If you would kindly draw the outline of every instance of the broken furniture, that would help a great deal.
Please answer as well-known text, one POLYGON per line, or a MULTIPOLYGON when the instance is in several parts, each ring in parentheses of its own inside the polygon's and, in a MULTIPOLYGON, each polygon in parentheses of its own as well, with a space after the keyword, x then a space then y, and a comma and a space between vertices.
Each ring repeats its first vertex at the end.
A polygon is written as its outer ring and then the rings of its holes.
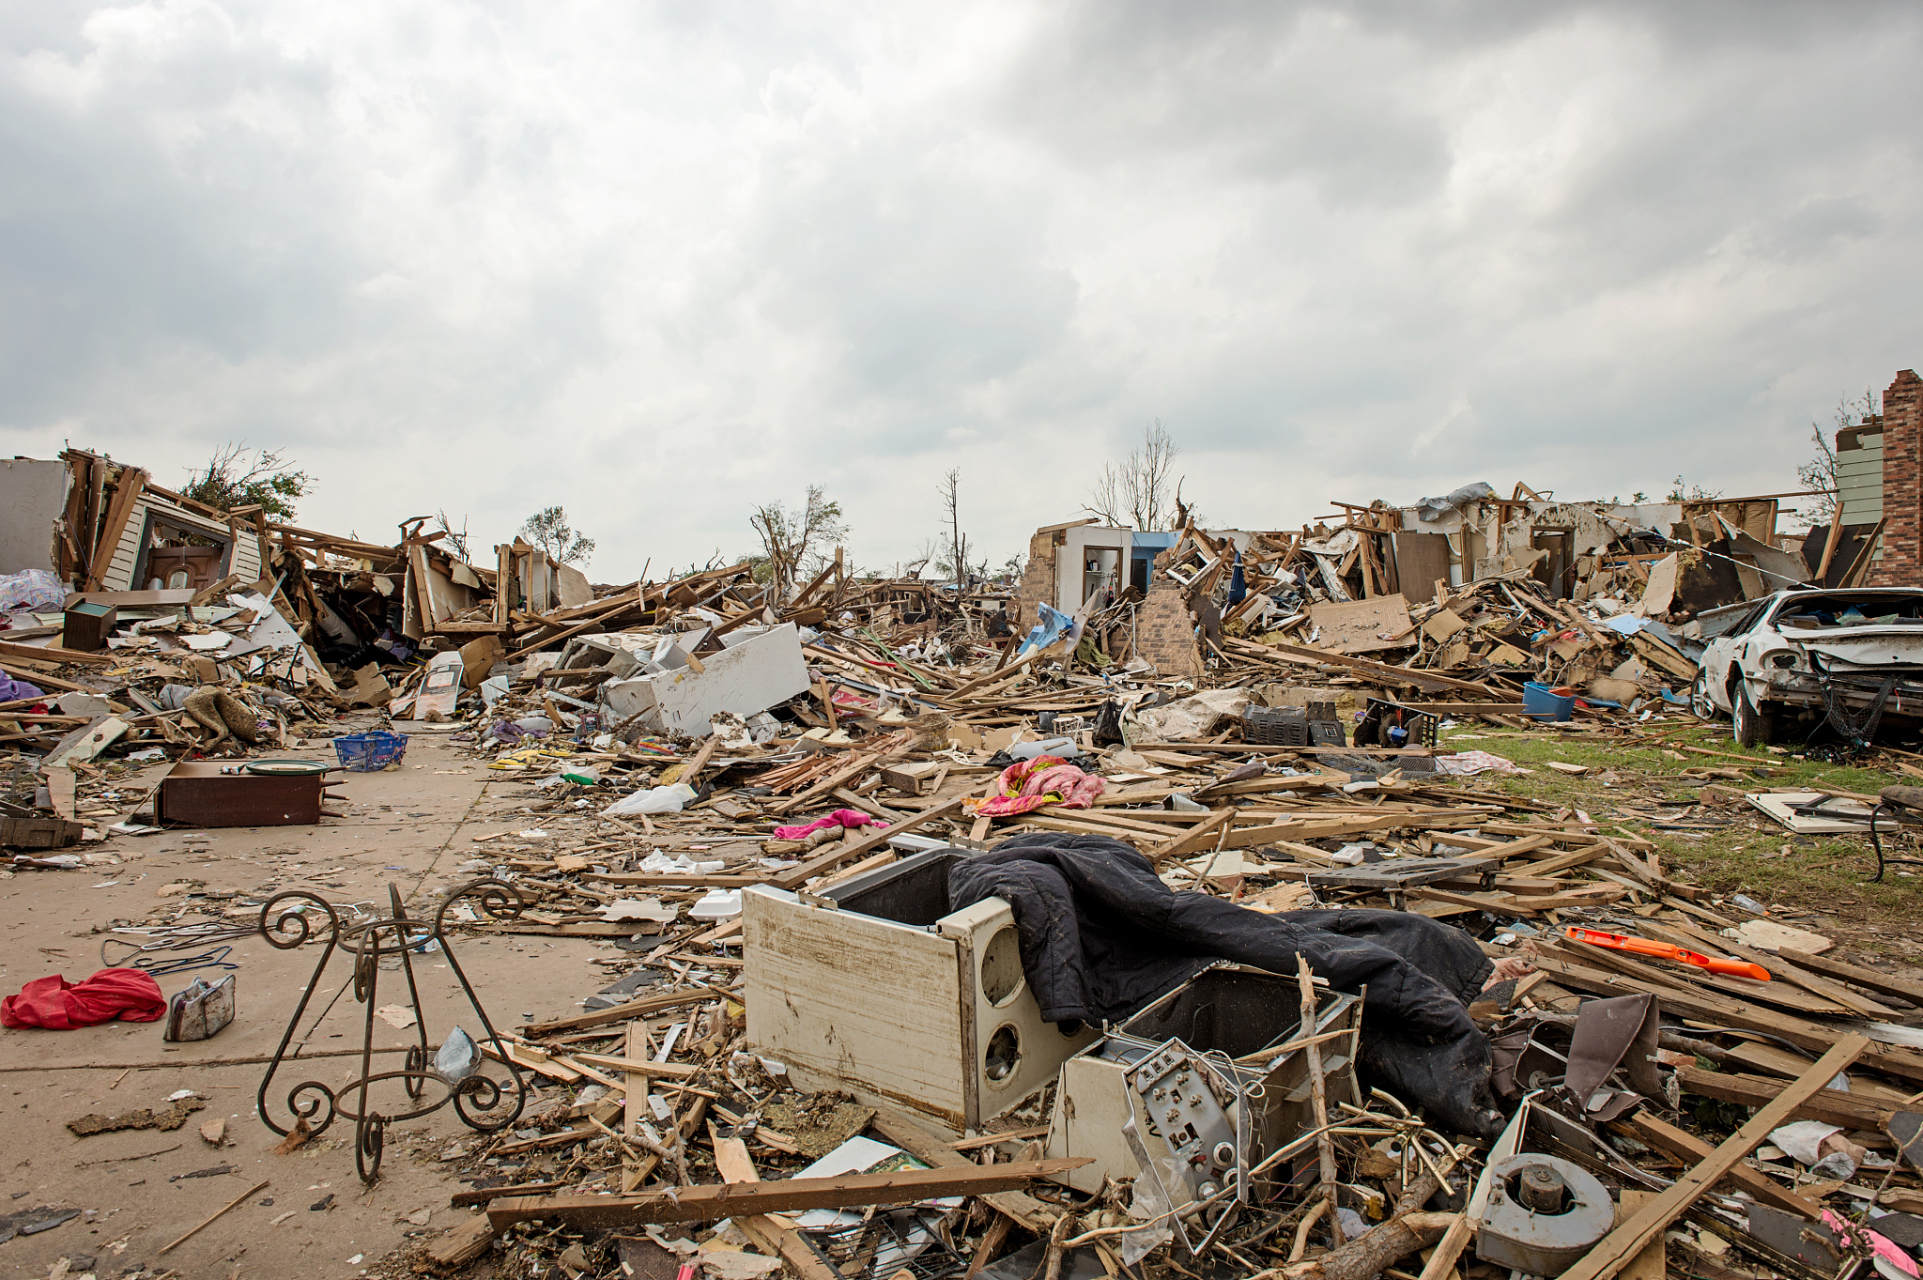
POLYGON ((848 878, 814 895, 752 885, 742 895, 748 1043, 788 1064, 797 1079, 910 1106, 953 1131, 978 1128, 1053 1079, 1063 1060, 1098 1037, 1094 1028, 1070 1030, 1045 1022, 1024 975, 1013 911, 1001 898, 950 911, 948 869, 969 851, 945 848, 919 853, 881 869, 848 878))
POLYGON ((168 772, 159 786, 156 803, 157 821, 205 827, 312 825, 320 821, 327 788, 341 784, 326 782, 326 773, 336 771, 317 761, 254 761, 244 766, 208 760, 179 762, 168 772))
POLYGON ((494 879, 478 879, 456 887, 441 902, 431 922, 409 917, 397 888, 390 884, 390 912, 345 924, 333 906, 312 892, 290 889, 264 903, 257 923, 262 937, 273 947, 289 951, 310 940, 317 926, 309 917, 324 917, 325 945, 258 1089, 257 1108, 264 1125, 284 1136, 298 1127, 317 1137, 339 1116, 355 1121, 356 1167, 364 1183, 378 1178, 386 1125, 427 1115, 451 1102, 464 1125, 484 1134, 502 1131, 521 1114, 528 1088, 464 973, 444 928, 450 907, 464 899, 486 920, 508 920, 519 916, 524 902, 513 887, 494 879), (313 1079, 294 1086, 285 1097, 293 1123, 283 1127, 271 1115, 268 1100, 270 1088, 336 948, 352 955, 352 984, 355 1000, 366 1008, 358 1078, 338 1092, 313 1079), (453 1026, 437 1052, 431 1048, 412 955, 436 948, 459 983, 493 1057, 506 1068, 507 1080, 497 1080, 481 1073, 482 1050, 460 1026, 453 1026), (397 956, 407 981, 408 1002, 415 1015, 415 1044, 408 1046, 402 1071, 374 1071, 373 1062, 380 961, 397 956), (392 1095, 396 1084, 405 1097, 391 1114, 377 1109, 373 1089, 392 1095), (430 1087, 443 1090, 433 1101, 417 1106, 430 1087))
POLYGON ((57 817, 0 817, 0 847, 26 849, 49 849, 69 847, 77 842, 86 828, 83 823, 57 817))
POLYGON ((752 634, 745 628, 726 637, 723 650, 703 657, 692 657, 671 644, 656 650, 656 657, 644 674, 610 680, 601 689, 609 713, 618 721, 636 720, 652 732, 705 733, 714 714, 727 711, 746 717, 809 691, 810 686, 797 627, 790 622, 752 634))
POLYGON ((113 605, 90 602, 82 600, 69 605, 64 611, 61 643, 64 648, 78 652, 93 653, 107 648, 107 639, 118 625, 118 609, 113 605))

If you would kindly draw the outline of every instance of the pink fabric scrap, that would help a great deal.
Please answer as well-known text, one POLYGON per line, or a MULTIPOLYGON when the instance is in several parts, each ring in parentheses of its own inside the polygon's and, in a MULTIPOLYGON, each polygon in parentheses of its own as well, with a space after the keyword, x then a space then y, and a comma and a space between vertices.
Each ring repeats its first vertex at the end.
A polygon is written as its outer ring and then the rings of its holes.
POLYGON ((855 828, 867 825, 886 825, 878 819, 857 811, 846 809, 838 809, 829 815, 804 826, 786 826, 774 828, 774 838, 786 840, 797 840, 804 839, 816 831, 830 827, 855 828))
POLYGON ((998 817, 1019 815, 1053 803, 1068 808, 1087 808, 1105 791, 1106 783, 1102 776, 1089 774, 1055 756, 1043 755, 1027 761, 1017 761, 1003 771, 996 784, 997 794, 973 806, 971 811, 977 816, 998 817))
POLYGON ((1822 1214, 1822 1222, 1836 1232, 1847 1246, 1859 1232, 1872 1252, 1878 1257, 1909 1276, 1919 1276, 1918 1264, 1907 1252, 1873 1229, 1874 1220, 1867 1226, 1859 1226, 1842 1218, 1833 1211, 1826 1208, 1822 1214))

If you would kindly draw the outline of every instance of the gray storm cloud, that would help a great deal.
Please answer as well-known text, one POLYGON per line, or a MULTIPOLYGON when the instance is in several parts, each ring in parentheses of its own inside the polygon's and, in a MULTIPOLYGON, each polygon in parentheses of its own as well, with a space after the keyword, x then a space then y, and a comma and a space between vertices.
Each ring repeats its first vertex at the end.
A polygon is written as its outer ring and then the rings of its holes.
POLYGON ((857 563, 890 565, 934 534, 936 478, 959 465, 973 537, 999 561, 1036 525, 1074 516, 1099 465, 1159 418, 1183 445, 1191 492, 1213 519, 1265 527, 1322 514, 1328 499, 1408 498, 1479 478, 1608 497, 1687 478, 1734 493, 1792 489, 1812 417, 1919 360, 1918 14, 1908 5, 986 5, 982 6, 294 4, 167 2, 12 6, 0 13, 0 423, 9 450, 45 457, 71 441, 179 475, 223 439, 284 448, 320 480, 302 522, 367 535, 443 506, 489 543, 554 501, 601 542, 593 570, 606 580, 748 547, 748 506, 823 483, 848 509, 857 563))

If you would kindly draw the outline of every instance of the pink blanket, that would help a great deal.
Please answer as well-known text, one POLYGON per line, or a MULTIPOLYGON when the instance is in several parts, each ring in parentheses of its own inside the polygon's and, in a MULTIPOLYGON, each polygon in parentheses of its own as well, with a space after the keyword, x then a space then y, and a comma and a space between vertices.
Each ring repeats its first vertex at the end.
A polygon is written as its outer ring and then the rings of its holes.
POLYGON ((815 831, 830 827, 852 828, 867 825, 886 825, 878 819, 857 811, 846 809, 839 809, 827 816, 804 826, 786 826, 774 828, 774 838, 786 840, 797 840, 804 839, 815 831))
POLYGON ((969 807, 976 816, 1000 817, 1022 814, 1050 804, 1058 804, 1068 808, 1087 808, 1106 788, 1105 780, 1066 763, 1058 757, 1043 755, 1028 761, 1017 761, 1002 772, 995 787, 999 793, 969 807))

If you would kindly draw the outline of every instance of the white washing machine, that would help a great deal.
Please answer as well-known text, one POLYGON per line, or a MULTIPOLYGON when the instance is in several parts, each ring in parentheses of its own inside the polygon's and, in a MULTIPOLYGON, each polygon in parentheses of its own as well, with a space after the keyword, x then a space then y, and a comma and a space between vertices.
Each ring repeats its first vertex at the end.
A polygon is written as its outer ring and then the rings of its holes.
POLYGON ((947 868, 968 850, 938 847, 835 885, 817 896, 758 886, 743 891, 743 926, 748 1042, 757 1052, 785 1063, 803 1088, 834 1088, 918 1111, 955 1133, 977 1129, 1055 1079, 1063 1062, 1098 1038, 1098 1030, 1083 1027, 1069 1034, 1044 1021, 1024 978, 1012 909, 999 897, 949 911, 947 868))

